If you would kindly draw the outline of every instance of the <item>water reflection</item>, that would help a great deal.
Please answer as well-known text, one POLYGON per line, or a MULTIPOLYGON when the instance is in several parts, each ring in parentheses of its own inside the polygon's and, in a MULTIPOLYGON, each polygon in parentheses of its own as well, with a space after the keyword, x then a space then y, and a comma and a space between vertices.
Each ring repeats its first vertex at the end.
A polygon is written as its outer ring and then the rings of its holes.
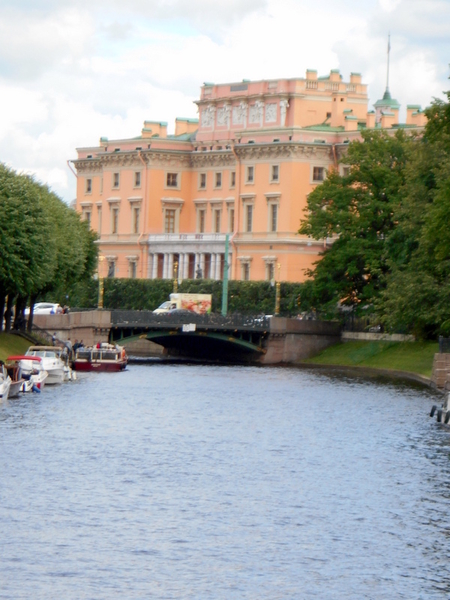
POLYGON ((75 382, 0 406, 2 487, 0 509, 1 565, 2 598, 318 598, 322 599, 401 598, 447 598, 449 581, 448 476, 450 430, 427 416, 436 398, 430 390, 396 381, 380 381, 287 368, 226 367, 194 365, 133 366, 119 374, 86 374, 75 382))

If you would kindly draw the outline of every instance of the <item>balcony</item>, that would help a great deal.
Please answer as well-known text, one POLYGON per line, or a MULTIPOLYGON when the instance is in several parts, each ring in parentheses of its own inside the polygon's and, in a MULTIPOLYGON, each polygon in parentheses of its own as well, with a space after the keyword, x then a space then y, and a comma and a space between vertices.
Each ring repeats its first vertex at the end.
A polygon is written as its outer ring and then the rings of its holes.
POLYGON ((183 242, 193 243, 204 242, 220 242, 225 243, 226 235, 225 233, 168 233, 164 234, 152 234, 147 237, 148 243, 157 243, 166 242, 170 243, 183 242))

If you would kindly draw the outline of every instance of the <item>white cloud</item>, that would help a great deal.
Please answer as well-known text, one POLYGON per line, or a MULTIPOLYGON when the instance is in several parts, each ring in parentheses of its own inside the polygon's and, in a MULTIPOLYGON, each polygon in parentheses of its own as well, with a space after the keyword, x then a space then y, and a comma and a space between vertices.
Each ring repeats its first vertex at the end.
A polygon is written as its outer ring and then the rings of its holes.
POLYGON ((0 100, 4 119, 0 120, 0 160, 17 169, 33 172, 70 202, 75 195, 75 180, 66 165, 66 160, 76 158, 76 147, 96 145, 101 135, 113 139, 139 135, 144 119, 167 121, 171 132, 176 117, 194 117, 198 114, 194 102, 204 81, 230 82, 243 80, 304 76, 306 68, 314 68, 321 76, 338 67, 345 79, 352 72, 360 72, 368 85, 371 105, 382 96, 386 82, 387 33, 391 32, 390 90, 402 106, 419 103, 425 106, 448 87, 450 4, 447 0, 368 0, 362 4, 349 0, 207 0, 105 0, 80 0, 75 4, 66 0, 16 0, 13 7, 0 4, 0 100))

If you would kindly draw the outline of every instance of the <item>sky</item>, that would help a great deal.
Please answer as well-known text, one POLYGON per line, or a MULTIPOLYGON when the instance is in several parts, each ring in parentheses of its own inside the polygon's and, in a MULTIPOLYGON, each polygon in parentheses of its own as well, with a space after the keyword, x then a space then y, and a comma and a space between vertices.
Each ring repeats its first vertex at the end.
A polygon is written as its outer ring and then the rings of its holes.
POLYGON ((445 92, 450 89, 450 0, 265 0, 53 0, 0 0, 0 161, 16 171, 31 174, 70 204, 75 198, 75 177, 66 162, 77 157, 76 147, 97 146, 100 138, 121 139, 139 136, 144 120, 167 121, 169 133, 173 133, 176 118, 198 118, 197 107, 194 103, 204 82, 227 83, 251 80, 304 77, 307 69, 316 69, 319 76, 328 75, 331 69, 339 69, 345 82, 357 71, 368 86, 369 108, 383 95, 386 85, 388 36, 390 32, 390 62, 389 87, 391 94, 401 105, 400 120, 404 122, 407 104, 420 104, 424 109, 436 98, 446 100, 445 92))

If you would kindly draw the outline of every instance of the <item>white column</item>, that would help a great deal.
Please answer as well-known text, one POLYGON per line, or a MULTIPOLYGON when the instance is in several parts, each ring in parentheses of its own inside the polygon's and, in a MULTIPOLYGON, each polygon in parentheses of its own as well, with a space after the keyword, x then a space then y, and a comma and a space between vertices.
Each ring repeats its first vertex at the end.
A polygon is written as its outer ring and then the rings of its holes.
POLYGON ((184 264, 183 279, 188 279, 189 275, 189 255, 190 254, 186 253, 184 255, 184 264))
POLYGON ((211 256, 210 263, 210 278, 212 279, 216 279, 216 255, 215 253, 211 253, 210 258, 211 256))
POLYGON ((200 254, 196 252, 195 257, 194 274, 194 278, 198 277, 197 276, 197 271, 200 266, 201 269, 201 261, 200 254))
POLYGON ((221 278, 221 261, 222 255, 219 253, 217 253, 216 256, 216 274, 215 278, 216 280, 220 280, 221 278))
POLYGON ((202 278, 205 278, 205 255, 206 254, 202 253, 200 255, 200 266, 202 273, 202 278))
POLYGON ((168 256, 168 272, 167 277, 169 278, 173 278, 173 269, 174 257, 173 253, 169 253, 168 256))
POLYGON ((158 255, 157 253, 153 253, 152 256, 152 271, 151 278, 153 279, 157 279, 158 273, 158 255))
POLYGON ((163 279, 167 279, 168 277, 168 254, 166 253, 164 253, 163 268, 163 279))

